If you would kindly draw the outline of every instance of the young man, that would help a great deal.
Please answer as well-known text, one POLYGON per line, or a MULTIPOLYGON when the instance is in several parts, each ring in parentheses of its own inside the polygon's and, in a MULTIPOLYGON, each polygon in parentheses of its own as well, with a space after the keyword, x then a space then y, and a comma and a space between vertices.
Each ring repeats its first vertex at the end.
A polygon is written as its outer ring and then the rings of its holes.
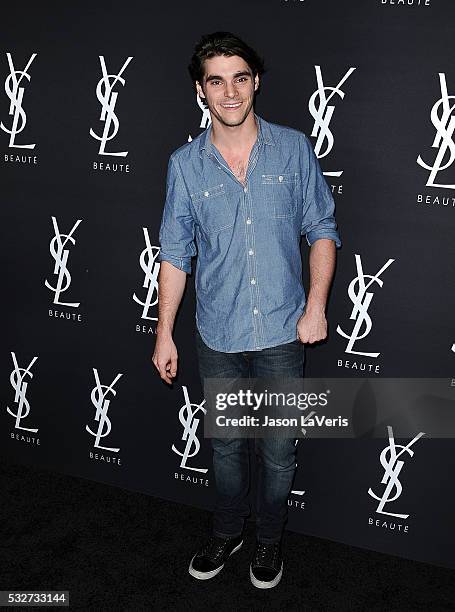
MULTIPOLYGON (((171 154, 168 171, 166 199, 160 231, 159 312, 156 345, 152 360, 164 382, 171 383, 177 372, 177 350, 172 338, 174 320, 191 266, 191 257, 197 255, 195 283, 197 303, 196 316, 196 344, 201 381, 207 378, 303 377, 304 343, 313 343, 327 338, 325 307, 336 260, 336 246, 341 246, 334 217, 334 202, 308 138, 300 131, 267 122, 254 112, 253 103, 264 67, 257 53, 232 33, 218 32, 203 37, 196 47, 189 69, 198 94, 209 108, 212 124, 203 133, 171 154), (302 281, 300 240, 304 234, 310 247, 310 288, 307 300, 302 281)), ((250 581, 259 588, 272 588, 280 581, 283 569, 281 539, 287 516, 287 501, 296 468, 294 439, 257 438, 258 471, 256 545, 250 566, 250 581)), ((188 572, 197 579, 210 579, 221 571, 228 557, 241 547, 244 522, 249 513, 248 439, 212 439, 213 461, 217 496, 212 535, 191 560, 188 572)))

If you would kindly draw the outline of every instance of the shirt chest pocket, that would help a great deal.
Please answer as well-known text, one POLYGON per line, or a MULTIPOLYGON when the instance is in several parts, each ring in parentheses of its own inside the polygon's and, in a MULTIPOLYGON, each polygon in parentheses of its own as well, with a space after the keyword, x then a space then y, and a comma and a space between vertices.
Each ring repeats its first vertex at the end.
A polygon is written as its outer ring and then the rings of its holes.
POLYGON ((273 218, 286 218, 295 217, 297 210, 298 189, 299 173, 285 173, 281 174, 272 174, 262 175, 261 184, 267 215, 273 218))
POLYGON ((220 184, 191 194, 192 203, 199 223, 202 229, 209 233, 214 233, 233 226, 235 219, 235 212, 228 199, 224 184, 220 184))

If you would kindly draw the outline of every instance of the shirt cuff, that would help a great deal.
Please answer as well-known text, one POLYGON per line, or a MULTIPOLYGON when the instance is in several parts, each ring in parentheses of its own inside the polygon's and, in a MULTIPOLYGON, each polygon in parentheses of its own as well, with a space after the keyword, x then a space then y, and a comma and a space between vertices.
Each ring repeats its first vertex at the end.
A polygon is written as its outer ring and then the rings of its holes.
POLYGON ((161 251, 160 252, 157 258, 159 262, 166 261, 170 263, 175 267, 182 270, 188 274, 191 274, 191 257, 178 257, 166 254, 161 251))
POLYGON ((336 247, 340 248, 342 244, 338 234, 336 231, 326 230, 321 229, 317 230, 312 230, 306 234, 306 239, 309 246, 310 246, 317 240, 323 238, 334 240, 336 247))

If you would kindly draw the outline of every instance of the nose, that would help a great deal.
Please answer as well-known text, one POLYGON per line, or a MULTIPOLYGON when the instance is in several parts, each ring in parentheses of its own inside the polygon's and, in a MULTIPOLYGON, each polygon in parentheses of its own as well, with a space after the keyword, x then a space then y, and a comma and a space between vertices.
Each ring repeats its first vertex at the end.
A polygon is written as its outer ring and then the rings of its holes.
POLYGON ((237 91, 236 87, 232 84, 227 83, 225 89, 225 96, 229 98, 235 97, 237 95, 237 91))

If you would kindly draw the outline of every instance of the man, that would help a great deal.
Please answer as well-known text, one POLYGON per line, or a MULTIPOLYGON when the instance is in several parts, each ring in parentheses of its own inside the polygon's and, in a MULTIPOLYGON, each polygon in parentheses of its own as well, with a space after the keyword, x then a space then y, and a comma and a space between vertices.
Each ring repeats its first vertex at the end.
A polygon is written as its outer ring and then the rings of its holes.
MULTIPOLYGON (((336 246, 341 246, 334 217, 334 202, 310 143, 302 132, 267 122, 254 112, 253 103, 264 67, 257 53, 232 33, 218 32, 203 37, 196 47, 189 69, 198 94, 208 107, 212 124, 195 139, 176 150, 170 157, 167 180, 167 192, 160 232, 159 312, 156 345, 152 360, 163 380, 170 384, 176 375, 178 354, 172 336, 174 320, 191 266, 191 257, 197 255, 196 277, 196 346, 202 383, 206 378, 303 377, 304 343, 313 343, 327 338, 325 307, 336 260, 336 246), (306 300, 302 279, 300 240, 304 234, 310 247, 310 290, 306 300)), ((280 581, 283 570, 281 539, 287 516, 287 500, 296 468, 294 439, 255 439, 258 461, 256 545, 250 566, 250 581, 259 588, 272 588, 280 581)), ((249 514, 248 439, 212 439, 214 472, 217 497, 211 536, 190 561, 189 573, 197 579, 210 579, 221 571, 228 557, 242 546, 244 521, 249 514)))

